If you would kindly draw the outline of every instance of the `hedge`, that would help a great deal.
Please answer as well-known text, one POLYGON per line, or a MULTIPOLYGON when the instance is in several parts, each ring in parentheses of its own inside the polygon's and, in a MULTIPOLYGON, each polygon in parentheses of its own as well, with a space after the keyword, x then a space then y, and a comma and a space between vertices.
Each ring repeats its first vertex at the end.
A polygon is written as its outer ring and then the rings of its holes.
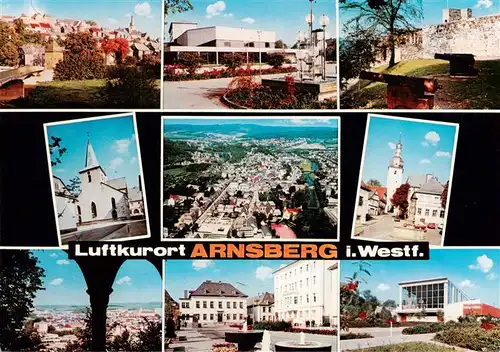
POLYGON ((292 328, 290 332, 296 333, 305 332, 303 333, 322 335, 329 335, 336 336, 337 334, 337 330, 335 329, 316 329, 298 328, 292 328))
POLYGON ((434 339, 437 341, 447 344, 459 347, 478 351, 489 352, 496 352, 500 351, 500 330, 499 328, 487 330, 476 327, 451 327, 449 328, 437 333, 434 339))
POLYGON ((279 321, 275 322, 258 322, 253 325, 253 329, 256 330, 261 330, 280 331, 289 331, 293 328, 291 322, 279 321))
POLYGON ((424 334, 429 333, 433 333, 438 332, 443 330, 448 327, 444 324, 434 323, 430 324, 421 324, 406 328, 402 330, 402 334, 407 335, 424 334))
POLYGON ((348 333, 346 334, 341 334, 340 336, 340 340, 360 339, 363 338, 371 338, 375 337, 370 334, 366 333, 348 333))

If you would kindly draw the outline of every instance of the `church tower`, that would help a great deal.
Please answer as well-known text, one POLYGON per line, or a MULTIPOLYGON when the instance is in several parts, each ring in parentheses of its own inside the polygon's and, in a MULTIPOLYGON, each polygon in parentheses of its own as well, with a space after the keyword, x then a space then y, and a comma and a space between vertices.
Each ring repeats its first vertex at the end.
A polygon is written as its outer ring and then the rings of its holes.
POLYGON ((390 211, 392 209, 392 205, 390 200, 395 192, 397 188, 401 187, 404 169, 404 163, 402 157, 402 151, 401 134, 398 141, 395 147, 394 153, 392 158, 389 163, 388 170, 386 186, 387 188, 387 202, 386 211, 390 211))
POLYGON ((86 150, 85 167, 79 171, 81 183, 81 187, 82 191, 96 189, 94 188, 100 187, 101 182, 105 183, 107 179, 106 178, 106 174, 100 165, 98 161, 95 153, 89 138, 87 142, 86 150))
POLYGON ((129 26, 129 32, 133 32, 134 30, 134 16, 131 16, 131 18, 129 26))

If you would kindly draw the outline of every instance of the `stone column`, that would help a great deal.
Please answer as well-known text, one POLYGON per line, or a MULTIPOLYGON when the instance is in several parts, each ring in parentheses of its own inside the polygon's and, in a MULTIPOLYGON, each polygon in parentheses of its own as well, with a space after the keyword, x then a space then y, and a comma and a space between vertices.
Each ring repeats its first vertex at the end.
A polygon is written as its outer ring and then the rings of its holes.
POLYGON ((106 314, 109 301, 109 297, 113 290, 109 288, 110 289, 94 287, 93 289, 88 289, 87 292, 90 297, 90 301, 92 312, 92 351, 106 351, 106 322, 107 316, 106 314))
POLYGON ((219 63, 219 53, 217 52, 215 52, 216 56, 216 65, 220 64, 219 63))

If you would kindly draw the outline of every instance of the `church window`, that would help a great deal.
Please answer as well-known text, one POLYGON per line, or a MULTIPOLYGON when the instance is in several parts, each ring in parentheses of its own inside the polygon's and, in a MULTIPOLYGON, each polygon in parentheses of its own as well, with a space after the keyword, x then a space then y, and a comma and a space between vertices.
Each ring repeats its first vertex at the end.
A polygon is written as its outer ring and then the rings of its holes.
POLYGON ((437 216, 437 210, 433 210, 432 212, 432 216, 435 217, 437 216))
POLYGON ((91 204, 91 208, 92 218, 96 218, 97 216, 97 210, 96 205, 93 201, 91 204))
POLYGON ((80 206, 77 206, 77 211, 78 215, 81 215, 81 210, 80 206))
POLYGON ((394 172, 394 175, 398 174, 397 173, 396 169, 394 172))
POLYGON ((429 209, 426 209, 425 212, 425 216, 429 216, 429 211, 430 213, 429 209))
POLYGON ((116 208, 116 203, 115 198, 112 197, 111 200, 112 209, 115 210, 116 208))
POLYGON ((421 215, 422 211, 422 208, 418 208, 417 211, 417 215, 421 215))
POLYGON ((445 214, 445 212, 446 211, 442 210, 440 212, 440 218, 444 218, 445 214))
POLYGON ((91 173, 89 172, 87 172, 88 180, 89 183, 93 182, 92 181, 91 173))

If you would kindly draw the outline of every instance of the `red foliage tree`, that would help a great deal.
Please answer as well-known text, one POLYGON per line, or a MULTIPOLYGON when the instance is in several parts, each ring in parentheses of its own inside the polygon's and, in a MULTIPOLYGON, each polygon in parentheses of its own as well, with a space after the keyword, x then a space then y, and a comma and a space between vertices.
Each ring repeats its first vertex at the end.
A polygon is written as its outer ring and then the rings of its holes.
POLYGON ((410 186, 407 182, 399 187, 398 187, 395 192, 391 199, 391 203, 394 207, 398 207, 400 212, 399 214, 400 218, 405 218, 407 214, 409 204, 408 199, 409 190, 410 186))
POLYGON ((445 209, 446 209, 448 194, 449 181, 448 181, 445 186, 441 195, 441 204, 444 210, 445 209))
POLYGON ((106 38, 100 41, 101 49, 106 55, 113 54, 117 51, 118 47, 118 45, 114 39, 110 39, 106 38))
POLYGON ((106 38, 106 39, 101 40, 100 45, 101 43, 101 49, 106 55, 113 54, 117 62, 121 63, 122 61, 127 55, 129 51, 129 43, 127 39, 123 38, 110 39, 106 38))

